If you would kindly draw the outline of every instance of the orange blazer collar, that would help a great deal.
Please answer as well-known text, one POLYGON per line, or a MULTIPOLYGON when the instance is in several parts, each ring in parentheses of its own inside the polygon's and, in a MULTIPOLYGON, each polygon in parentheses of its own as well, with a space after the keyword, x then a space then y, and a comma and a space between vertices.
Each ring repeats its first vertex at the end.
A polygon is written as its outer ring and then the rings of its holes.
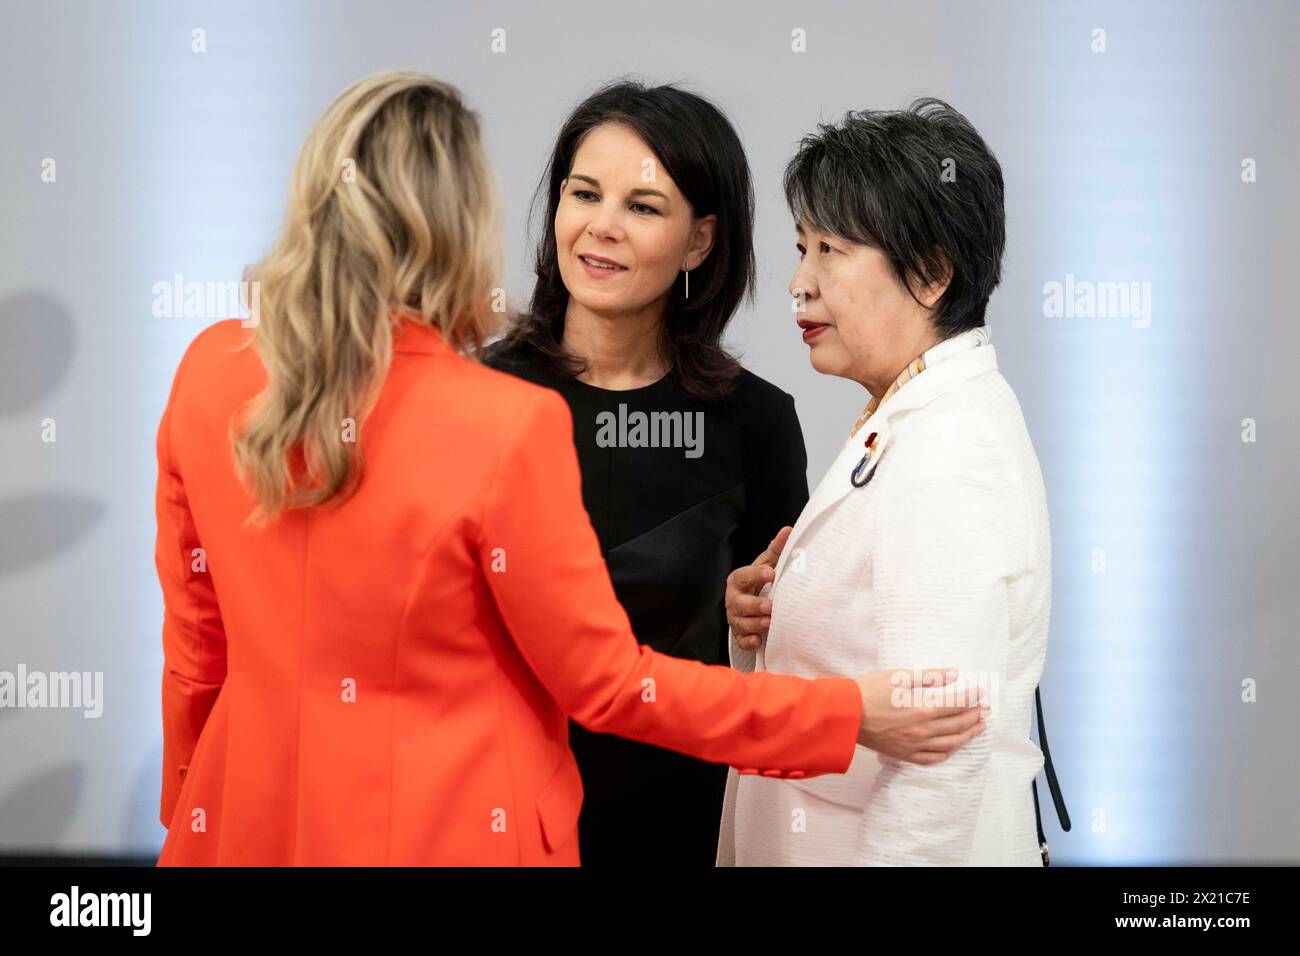
POLYGON ((410 353, 435 354, 448 346, 439 328, 424 323, 419 314, 406 310, 401 310, 394 313, 394 353, 410 353))

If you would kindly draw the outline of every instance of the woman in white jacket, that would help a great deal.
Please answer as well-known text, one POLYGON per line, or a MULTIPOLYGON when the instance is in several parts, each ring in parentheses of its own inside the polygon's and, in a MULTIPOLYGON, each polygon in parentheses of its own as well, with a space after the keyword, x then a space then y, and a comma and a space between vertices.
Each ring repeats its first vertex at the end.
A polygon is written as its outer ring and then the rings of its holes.
POLYGON ((785 173, 785 193, 796 222, 800 263, 791 282, 797 320, 816 371, 860 382, 872 396, 846 443, 792 530, 773 569, 766 560, 732 573, 727 594, 733 666, 811 676, 913 668, 925 661, 952 661, 992 706, 986 731, 945 761, 907 763, 859 747, 848 774, 800 780, 730 772, 720 838, 719 865, 1042 865, 1030 785, 1044 759, 1030 738, 1031 710, 1045 655, 1050 611, 1050 538, 1043 480, 1016 396, 999 371, 983 315, 998 280, 1005 237, 1002 172, 995 158, 966 118, 939 100, 921 100, 904 111, 853 113, 805 138, 785 173))

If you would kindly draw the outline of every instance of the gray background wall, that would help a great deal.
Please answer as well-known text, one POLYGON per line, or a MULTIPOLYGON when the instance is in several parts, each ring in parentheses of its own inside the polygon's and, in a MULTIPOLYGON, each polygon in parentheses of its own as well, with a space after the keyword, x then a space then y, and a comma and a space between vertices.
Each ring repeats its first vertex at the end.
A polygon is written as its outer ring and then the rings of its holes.
POLYGON ((525 211, 556 128, 579 98, 616 74, 685 82, 720 103, 742 132, 757 183, 759 302, 736 318, 730 337, 750 368, 797 396, 815 485, 867 396, 856 385, 815 375, 791 324, 785 288, 797 257, 778 177, 800 135, 851 108, 900 108, 916 95, 941 95, 970 116, 1006 170, 1009 250, 988 319, 1003 372, 1019 394, 1046 477, 1054 534, 1055 604, 1044 692, 1054 753, 1076 826, 1066 835, 1046 813, 1055 860, 1072 863, 1299 862, 1297 703, 1297 438, 1294 361, 1300 349, 1289 293, 1300 245, 1290 224, 1297 210, 1297 6, 1284 3, 726 3, 585 4, 372 2, 5 3, 6 53, 0 60, 0 457, 0 670, 103 671, 105 712, 0 709, 0 852, 155 852, 158 846, 160 595, 152 564, 155 427, 182 348, 211 319, 157 318, 150 312, 156 281, 235 281, 275 235, 290 167, 309 126, 334 95, 361 74, 402 65, 457 83, 482 115, 507 204, 508 287, 518 305, 529 288, 525 211), (1151 320, 1045 316, 1044 285, 1076 280, 1150 282, 1151 320), (791 52, 792 30, 806 30, 807 53, 791 52), (491 52, 492 29, 506 30, 506 52, 491 52), (191 51, 193 29, 206 30, 206 53, 191 51), (1256 161, 1257 181, 1242 182, 1243 159, 1256 161), (42 441, 43 419, 55 419, 57 441, 42 441), (56 182, 41 181, 45 158, 56 160, 56 182), (1243 419, 1255 421, 1256 441, 1242 441, 1243 419))

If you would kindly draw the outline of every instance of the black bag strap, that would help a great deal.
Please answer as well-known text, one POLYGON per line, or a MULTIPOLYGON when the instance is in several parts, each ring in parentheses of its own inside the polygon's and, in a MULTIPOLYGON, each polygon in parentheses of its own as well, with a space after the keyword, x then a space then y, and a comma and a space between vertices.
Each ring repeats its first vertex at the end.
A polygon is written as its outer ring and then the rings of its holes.
MULTIPOLYGON (((1040 689, 1036 687, 1035 698, 1039 744, 1044 757, 1044 769, 1053 801, 1062 830, 1068 832, 1072 827, 1052 760, 1046 733, 1040 689)), ((1031 782, 1032 788, 1038 838, 1044 866, 1050 866, 1050 856, 1042 824, 1036 781, 1031 782)))

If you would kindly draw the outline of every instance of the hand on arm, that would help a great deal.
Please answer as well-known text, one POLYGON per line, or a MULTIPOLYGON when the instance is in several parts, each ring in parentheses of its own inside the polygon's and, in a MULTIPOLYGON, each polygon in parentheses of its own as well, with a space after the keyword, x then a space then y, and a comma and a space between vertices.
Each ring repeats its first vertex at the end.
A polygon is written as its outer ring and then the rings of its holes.
MULTIPOLYGON (((884 755, 925 765, 942 762, 983 730, 979 707, 965 704, 953 706, 931 705, 899 709, 893 702, 898 690, 910 690, 917 676, 917 686, 936 687, 949 684, 959 676, 951 668, 926 668, 923 673, 885 671, 863 674, 857 678, 863 701, 863 726, 858 743, 884 755)), ((752 565, 736 569, 728 578, 725 602, 734 658, 752 653, 763 643, 770 625, 772 600, 761 592, 775 577, 774 569, 792 529, 784 527, 752 565)))
POLYGON ((484 573, 499 613, 521 655, 562 711, 593 731, 614 733, 709 760, 773 772, 809 775, 847 769, 860 726, 861 700, 857 685, 845 677, 816 680, 773 674, 742 675, 729 668, 664 656, 636 643, 625 611, 617 600, 582 500, 570 411, 559 396, 546 391, 522 407, 485 496, 479 545, 484 573), (506 571, 492 571, 492 553, 504 554, 506 571))

